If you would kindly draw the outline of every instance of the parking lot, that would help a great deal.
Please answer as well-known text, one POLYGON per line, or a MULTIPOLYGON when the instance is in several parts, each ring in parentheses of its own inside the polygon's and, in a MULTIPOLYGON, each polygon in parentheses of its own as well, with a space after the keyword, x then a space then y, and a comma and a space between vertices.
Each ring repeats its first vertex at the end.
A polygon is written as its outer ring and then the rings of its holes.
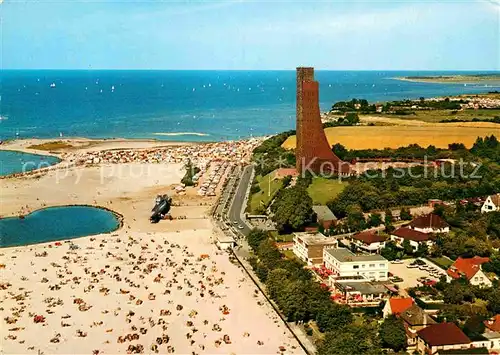
MULTIPOLYGON (((436 280, 440 279, 431 275, 428 271, 417 268, 408 268, 407 266, 416 260, 414 259, 405 259, 399 264, 389 263, 389 272, 403 279, 403 281, 396 283, 400 289, 406 289, 412 287, 418 286, 420 284, 417 280, 422 277, 426 277, 430 279, 436 280)), ((434 267, 439 270, 440 273, 444 275, 445 271, 439 268, 427 260, 422 259, 429 265, 434 267)))

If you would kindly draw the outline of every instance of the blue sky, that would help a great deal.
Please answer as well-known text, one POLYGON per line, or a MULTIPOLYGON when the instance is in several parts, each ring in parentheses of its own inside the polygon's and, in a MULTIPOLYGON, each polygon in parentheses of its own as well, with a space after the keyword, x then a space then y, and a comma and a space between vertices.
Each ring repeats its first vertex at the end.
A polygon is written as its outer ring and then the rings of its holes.
POLYGON ((220 69, 292 69, 300 65, 310 65, 320 69, 351 70, 500 70, 500 0, 438 1, 434 0, 406 1, 250 1, 101 1, 65 0, 53 1, 38 0, 18 1, 0 0, 2 48, 2 66, 6 69, 220 69))

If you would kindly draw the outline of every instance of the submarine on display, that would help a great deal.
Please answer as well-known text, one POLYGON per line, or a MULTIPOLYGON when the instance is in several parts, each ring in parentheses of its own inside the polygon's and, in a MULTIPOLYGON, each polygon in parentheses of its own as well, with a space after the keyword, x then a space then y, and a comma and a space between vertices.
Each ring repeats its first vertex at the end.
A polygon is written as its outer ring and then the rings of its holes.
POLYGON ((165 218, 165 216, 169 216, 169 212, 172 204, 172 198, 167 195, 158 195, 155 200, 155 205, 152 210, 152 213, 150 219, 151 223, 158 223, 160 220, 165 218))

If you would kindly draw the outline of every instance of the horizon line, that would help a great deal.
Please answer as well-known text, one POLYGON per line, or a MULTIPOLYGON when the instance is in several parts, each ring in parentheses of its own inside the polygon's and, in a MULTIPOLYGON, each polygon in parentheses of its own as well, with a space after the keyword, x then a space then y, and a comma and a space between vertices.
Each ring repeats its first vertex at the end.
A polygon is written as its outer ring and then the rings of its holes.
MULTIPOLYGON (((302 65, 292 69, 164 69, 132 68, 57 68, 2 68, 0 71, 236 71, 253 71, 257 72, 264 71, 294 71, 302 65)), ((478 72, 500 72, 500 68, 496 69, 328 69, 313 67, 315 71, 352 71, 361 72, 359 71, 369 72, 386 71, 384 72, 408 71, 431 72, 471 72, 469 71, 478 72)))

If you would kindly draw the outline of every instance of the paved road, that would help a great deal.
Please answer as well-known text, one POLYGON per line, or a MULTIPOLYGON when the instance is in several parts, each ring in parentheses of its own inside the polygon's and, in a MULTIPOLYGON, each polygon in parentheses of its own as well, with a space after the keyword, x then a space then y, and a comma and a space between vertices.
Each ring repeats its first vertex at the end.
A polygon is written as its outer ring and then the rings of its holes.
POLYGON ((229 210, 228 216, 232 224, 236 226, 243 226, 243 229, 237 229, 246 236, 250 231, 250 229, 245 222, 241 217, 241 212, 245 198, 246 192, 248 187, 251 182, 250 179, 253 168, 253 166, 246 166, 242 174, 241 178, 235 192, 233 202, 229 210), (234 223, 234 221, 238 221, 236 225, 234 223))

